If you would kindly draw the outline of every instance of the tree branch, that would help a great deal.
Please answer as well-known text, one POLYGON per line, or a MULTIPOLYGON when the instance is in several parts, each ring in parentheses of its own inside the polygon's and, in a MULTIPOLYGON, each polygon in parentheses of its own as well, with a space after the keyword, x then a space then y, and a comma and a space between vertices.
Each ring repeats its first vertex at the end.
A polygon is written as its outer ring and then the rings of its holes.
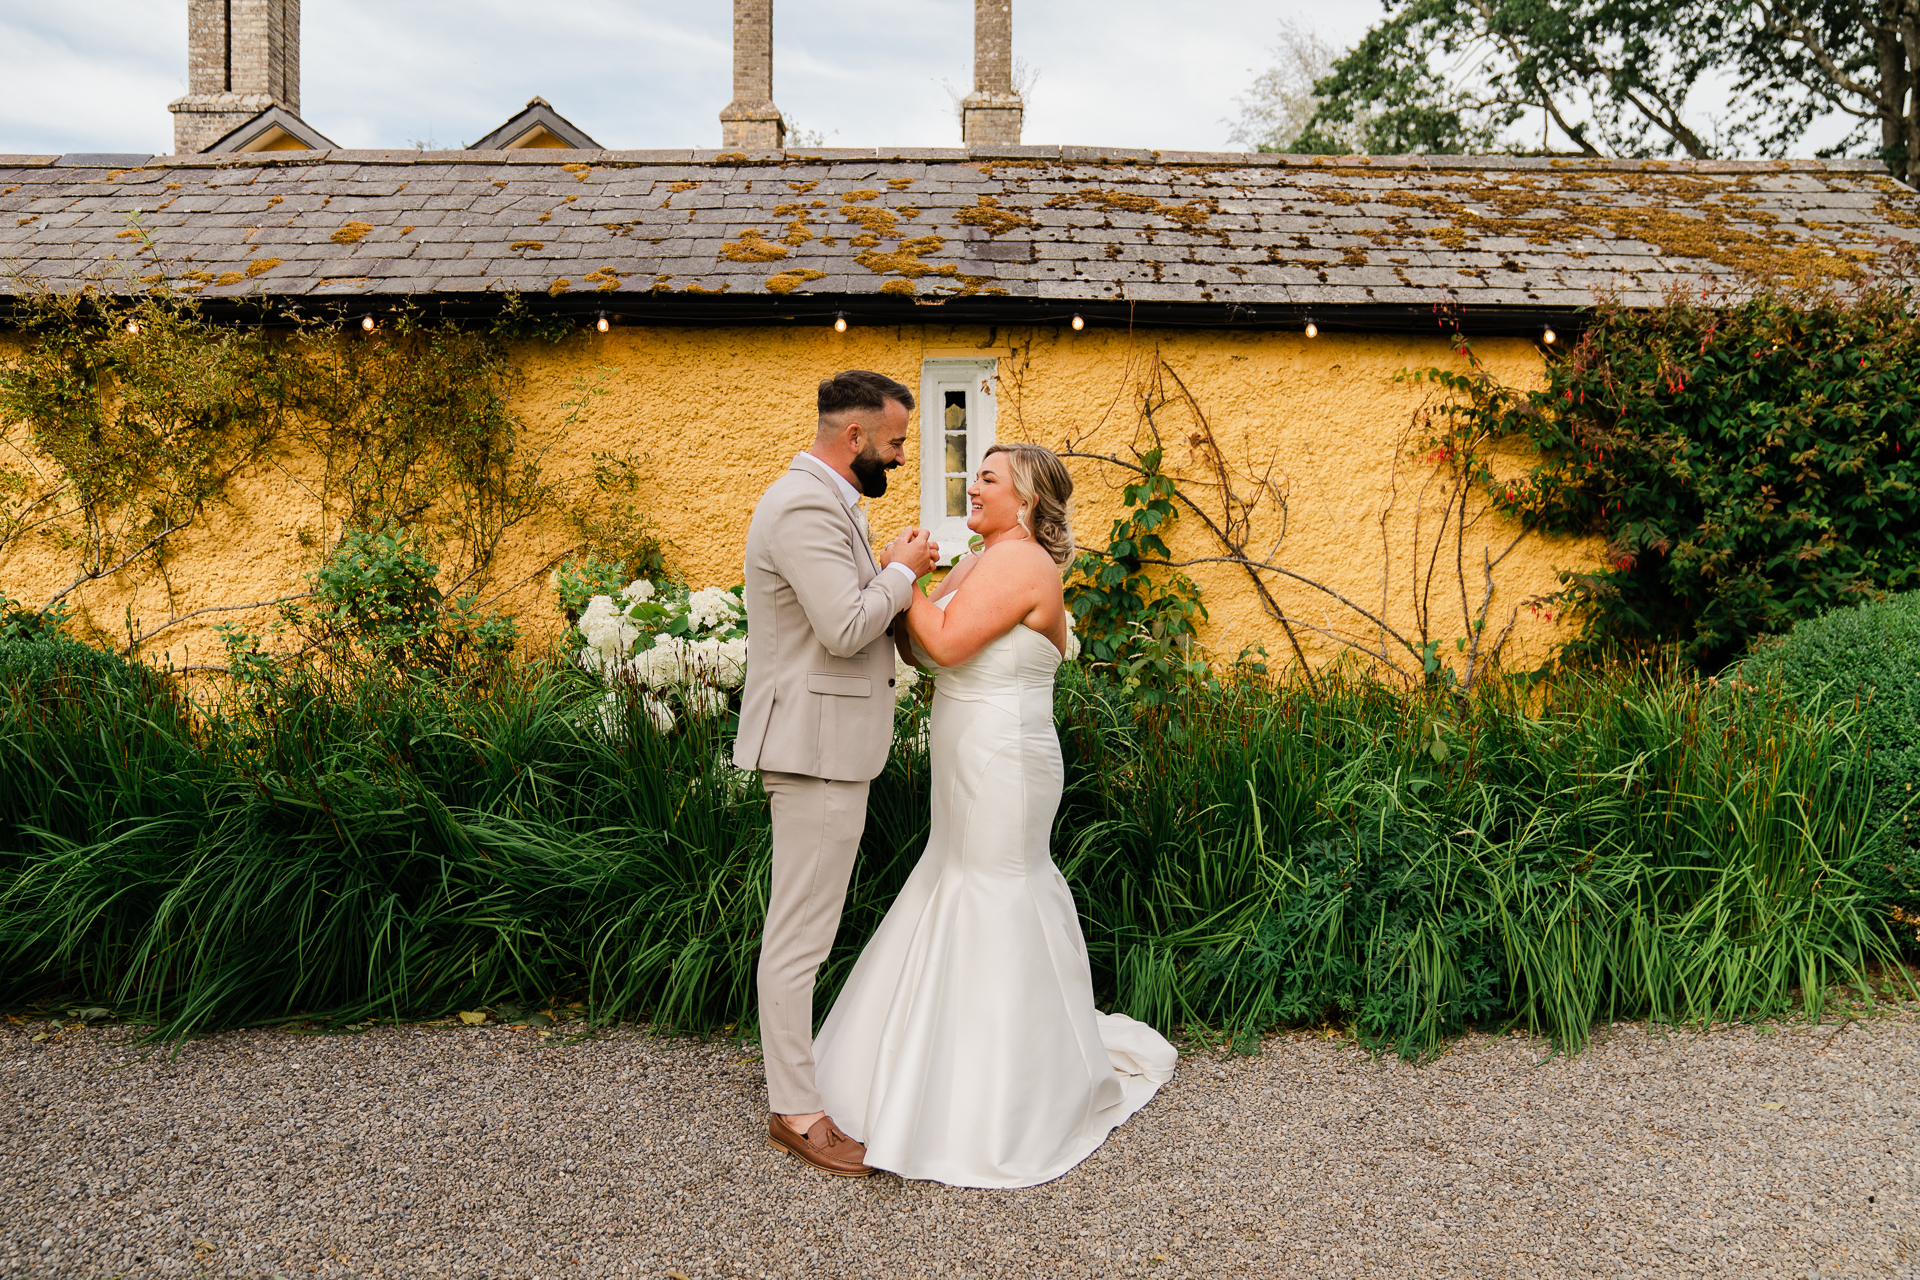
MULTIPOLYGON (((1764 0, 1764 9, 1771 15, 1781 15, 1768 23, 1769 32, 1799 43, 1832 81, 1846 91, 1876 103, 1881 104, 1881 95, 1872 87, 1853 80, 1832 55, 1811 32, 1804 18, 1789 5, 1764 0)), ((1886 113, 1883 106, 1875 115, 1883 117, 1886 113)))
POLYGON ((128 657, 145 641, 177 624, 205 614, 248 610, 262 608, 310 597, 315 593, 308 591, 271 600, 242 604, 204 607, 173 618, 133 639, 120 653, 121 658, 128 657))
POLYGON ((190 526, 194 522, 191 518, 177 525, 170 524, 112 567, 86 571, 41 606, 40 612, 45 613, 66 596, 88 582, 107 577, 126 568, 173 533, 190 526))

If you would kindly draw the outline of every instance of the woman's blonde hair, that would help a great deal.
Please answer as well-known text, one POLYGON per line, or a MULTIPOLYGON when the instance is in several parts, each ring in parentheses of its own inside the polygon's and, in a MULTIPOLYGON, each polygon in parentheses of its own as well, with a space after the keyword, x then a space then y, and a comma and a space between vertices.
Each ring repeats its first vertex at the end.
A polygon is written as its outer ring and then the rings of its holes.
POLYGON ((1063 569, 1073 562, 1075 542, 1071 527, 1070 502, 1075 483, 1063 462, 1054 452, 1042 446, 1028 443, 996 443, 988 448, 983 458, 1001 454, 1007 456, 1013 489, 1023 505, 1020 521, 1031 535, 1063 569))

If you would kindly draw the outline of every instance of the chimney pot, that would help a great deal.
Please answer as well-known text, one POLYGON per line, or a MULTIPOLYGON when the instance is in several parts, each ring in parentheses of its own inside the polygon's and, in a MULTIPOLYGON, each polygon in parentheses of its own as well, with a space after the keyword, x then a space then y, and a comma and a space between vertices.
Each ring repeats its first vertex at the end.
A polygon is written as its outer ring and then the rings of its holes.
POLYGON ((1013 86, 1011 0, 975 0, 975 90, 961 102, 963 142, 968 145, 1019 145, 1025 104, 1013 86))
POLYGON ((772 0, 733 0, 733 48, 734 98, 720 113, 723 147, 729 150, 754 151, 780 150, 784 147, 785 122, 772 100, 772 50, 771 46, 772 0))
POLYGON ((168 105, 174 117, 174 149, 177 155, 197 152, 273 105, 299 115, 300 0, 188 0, 189 92, 168 105))

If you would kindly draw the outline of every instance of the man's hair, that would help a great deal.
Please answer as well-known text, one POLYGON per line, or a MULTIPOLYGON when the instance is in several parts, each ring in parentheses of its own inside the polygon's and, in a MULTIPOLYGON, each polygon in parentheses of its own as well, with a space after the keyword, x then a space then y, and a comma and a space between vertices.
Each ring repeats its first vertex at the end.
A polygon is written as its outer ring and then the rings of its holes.
POLYGON ((872 371, 855 369, 841 372, 820 382, 818 389, 818 412, 821 417, 850 410, 883 410, 887 400, 898 401, 907 411, 914 407, 914 397, 906 386, 882 374, 872 371))

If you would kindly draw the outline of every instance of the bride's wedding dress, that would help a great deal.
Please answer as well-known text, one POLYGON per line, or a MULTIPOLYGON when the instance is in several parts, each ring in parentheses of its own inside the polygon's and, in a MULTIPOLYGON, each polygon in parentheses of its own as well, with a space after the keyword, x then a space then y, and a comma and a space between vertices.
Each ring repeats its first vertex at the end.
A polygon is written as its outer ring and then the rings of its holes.
POLYGON ((858 962, 816 1039, 816 1078, 828 1115, 866 1147, 868 1164, 908 1177, 971 1187, 1020 1187, 1051 1181, 1087 1157, 1173 1074, 1178 1054, 1165 1039, 1141 1022, 1095 1009, 1086 947, 1068 885, 1050 858, 1049 837, 1062 792, 1063 767, 1053 719, 1053 679, 1061 654, 1047 638, 1020 624, 962 665, 937 669, 931 724, 932 816, 928 847, 858 962))

